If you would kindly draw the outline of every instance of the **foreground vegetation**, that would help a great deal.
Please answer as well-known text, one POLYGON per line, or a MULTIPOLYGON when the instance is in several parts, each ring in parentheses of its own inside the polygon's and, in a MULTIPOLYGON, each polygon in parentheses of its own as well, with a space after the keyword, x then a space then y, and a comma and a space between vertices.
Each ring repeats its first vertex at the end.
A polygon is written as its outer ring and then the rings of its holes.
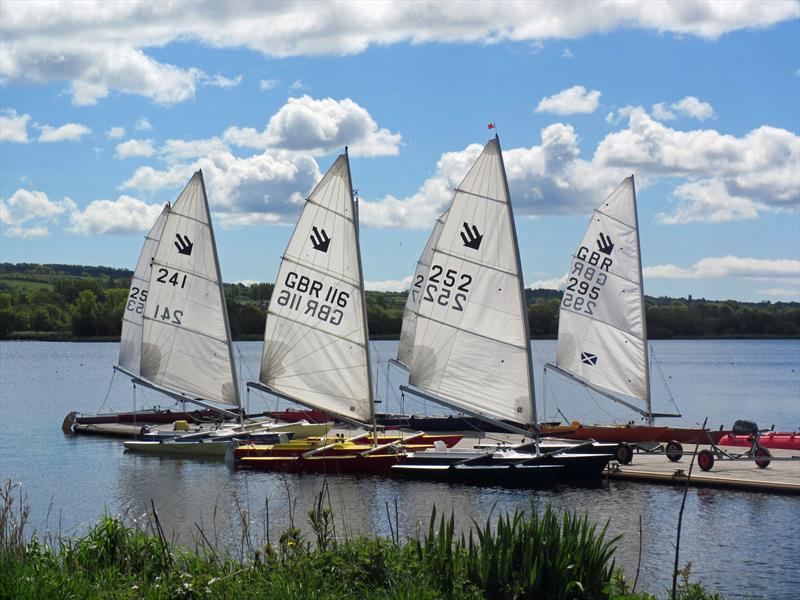
MULTIPOLYGON (((434 508, 427 533, 402 541, 394 522, 391 539, 364 537, 341 540, 337 537, 333 515, 321 492, 315 508, 308 514, 313 539, 307 539, 293 526, 282 534, 276 547, 267 542, 255 546, 249 536, 249 528, 243 522, 242 555, 236 559, 210 546, 201 529, 194 551, 169 543, 154 511, 146 522, 127 525, 120 520, 106 515, 83 538, 42 539, 35 535, 28 539, 24 532, 28 508, 9 483, 0 492, 0 598, 213 598, 346 599, 355 598, 396 599, 501 599, 534 598, 650 600, 656 596, 633 593, 612 559, 618 538, 610 539, 585 517, 566 512, 559 514, 549 507, 540 515, 534 510, 501 516, 495 524, 476 525, 466 534, 456 535, 453 516, 438 518, 434 508)), ((685 600, 719 599, 689 581, 686 576, 676 597, 685 600)))
MULTIPOLYGON (((120 269, 64 265, 4 264, 0 265, 0 339, 9 337, 63 339, 106 337, 119 337, 122 316, 128 294, 131 272, 120 269)), ((650 339, 721 337, 800 337, 800 303, 754 303, 663 298, 647 298, 647 328, 650 339)), ((267 283, 225 284, 226 303, 233 336, 237 339, 260 339, 263 334, 267 307, 274 285, 267 283)), ((374 338, 399 336, 406 294, 394 292, 367 292, 367 308, 370 333, 374 338)), ((526 290, 532 336, 537 338, 556 337, 561 293, 554 290, 526 290)))

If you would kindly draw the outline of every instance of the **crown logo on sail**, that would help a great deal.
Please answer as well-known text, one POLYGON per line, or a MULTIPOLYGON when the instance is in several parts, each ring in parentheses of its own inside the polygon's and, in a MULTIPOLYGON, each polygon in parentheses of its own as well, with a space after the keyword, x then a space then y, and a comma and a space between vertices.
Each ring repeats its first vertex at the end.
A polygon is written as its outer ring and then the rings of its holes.
POLYGON ((314 249, 323 253, 327 253, 331 240, 324 229, 320 230, 315 226, 312 228, 313 232, 310 237, 314 249))
POLYGON ((605 234, 601 232, 597 241, 598 250, 610 256, 613 249, 614 245, 610 237, 605 234))
POLYGON ((474 224, 470 230, 470 225, 464 221, 463 226, 465 231, 460 233, 461 238, 465 247, 471 248, 475 250, 478 250, 481 244, 483 236, 474 224))

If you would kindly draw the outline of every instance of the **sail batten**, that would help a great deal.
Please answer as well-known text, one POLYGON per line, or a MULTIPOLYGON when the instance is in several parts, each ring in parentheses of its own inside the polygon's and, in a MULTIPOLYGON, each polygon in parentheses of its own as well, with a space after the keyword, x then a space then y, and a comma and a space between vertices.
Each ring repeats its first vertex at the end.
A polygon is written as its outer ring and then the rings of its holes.
POLYGON ((149 293, 143 317, 142 350, 139 372, 142 378, 162 387, 175 390, 188 397, 240 407, 239 394, 218 260, 202 173, 197 171, 167 214, 161 239, 153 256, 149 282, 149 293))
POLYGON ((556 365, 562 370, 591 386, 649 403, 650 393, 646 330, 642 283, 640 249, 633 177, 624 180, 593 213, 586 231, 572 259, 560 308, 558 347, 556 365))
POLYGON ((283 257, 268 308, 259 381, 264 386, 308 406, 361 422, 371 422, 374 411, 369 369, 368 340, 358 242, 357 221, 347 155, 343 153, 334 163, 308 197, 283 257))
POLYGON ((397 359, 409 367, 409 384, 433 397, 438 397, 465 412, 478 413, 487 417, 528 423, 533 420, 529 341, 526 337, 527 310, 523 310, 521 299, 523 293, 512 214, 499 143, 496 137, 488 143, 454 193, 450 209, 437 223, 419 261, 409 293, 397 359))

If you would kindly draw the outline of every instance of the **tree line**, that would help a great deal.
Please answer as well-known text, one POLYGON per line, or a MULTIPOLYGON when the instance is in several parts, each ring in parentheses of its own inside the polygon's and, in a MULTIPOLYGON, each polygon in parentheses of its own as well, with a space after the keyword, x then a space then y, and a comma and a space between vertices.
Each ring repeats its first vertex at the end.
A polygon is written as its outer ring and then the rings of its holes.
MULTIPOLYGON (((17 337, 58 336, 68 338, 118 337, 132 272, 120 269, 66 265, 4 264, 0 265, 0 338, 17 337)), ((698 299, 648 298, 646 302, 648 336, 652 339, 720 337, 800 337, 800 302, 765 302, 755 303, 698 299)), ((236 338, 259 338, 263 335, 267 308, 274 286, 268 283, 224 284, 225 296, 232 335, 236 338)), ((367 292, 366 299, 369 328, 372 337, 399 337, 406 294, 394 292, 367 292)), ((526 290, 531 334, 537 338, 556 337, 561 292, 554 290, 526 290)))

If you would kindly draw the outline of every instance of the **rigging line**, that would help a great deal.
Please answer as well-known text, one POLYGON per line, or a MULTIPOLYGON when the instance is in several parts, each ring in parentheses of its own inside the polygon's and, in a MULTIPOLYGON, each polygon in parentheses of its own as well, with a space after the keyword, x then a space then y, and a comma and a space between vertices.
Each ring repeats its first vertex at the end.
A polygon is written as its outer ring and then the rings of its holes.
POLYGON ((661 367, 661 362, 656 355, 656 354, 652 345, 650 345, 650 355, 655 362, 658 371, 662 382, 667 392, 670 401, 675 408, 677 412, 681 412, 675 400, 670 387, 661 367))
POLYGON ((102 411, 107 402, 109 398, 110 394, 115 378, 117 371, 112 369, 112 377, 109 383, 109 385, 103 401, 98 412, 98 413, 102 411))

